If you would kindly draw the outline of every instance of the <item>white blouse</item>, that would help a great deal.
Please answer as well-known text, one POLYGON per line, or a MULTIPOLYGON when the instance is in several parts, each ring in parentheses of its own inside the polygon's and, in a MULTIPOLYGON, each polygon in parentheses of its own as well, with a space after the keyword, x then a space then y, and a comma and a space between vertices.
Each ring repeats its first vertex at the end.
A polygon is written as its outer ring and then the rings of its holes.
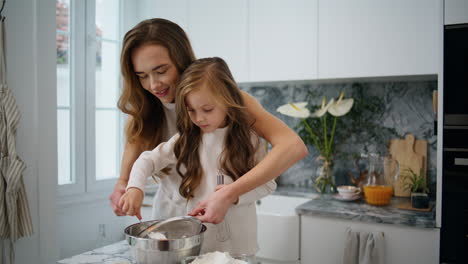
MULTIPOLYGON (((255 201, 272 193, 276 188, 276 184, 273 180, 239 197, 238 204, 231 206, 227 213, 223 222, 217 225, 206 223, 207 229, 204 235, 204 240, 201 253, 216 251, 226 251, 232 254, 240 254, 255 255, 258 249, 257 240, 257 221, 255 201)), ((185 215, 197 206, 197 202, 201 201, 213 192, 217 184, 217 175, 220 168, 219 163, 224 144, 224 137, 228 128, 220 128, 211 133, 205 133, 202 137, 202 143, 199 149, 200 160, 204 173, 200 184, 194 193, 194 197, 188 201, 180 195, 178 191, 182 177, 173 172, 165 176, 161 176, 160 190, 155 198, 159 200, 160 216, 166 215, 168 216, 185 215)), ((144 151, 135 162, 132 168, 127 188, 135 187, 143 190, 147 177, 170 165, 174 166, 177 161, 173 151, 175 143, 179 137, 178 133, 168 141, 160 144, 153 151, 144 151)), ((265 156, 265 148, 258 144, 255 156, 257 163, 265 156)), ((233 182, 232 177, 224 176, 224 183, 229 184, 233 182)), ((252 139, 257 141, 258 137, 252 139)))

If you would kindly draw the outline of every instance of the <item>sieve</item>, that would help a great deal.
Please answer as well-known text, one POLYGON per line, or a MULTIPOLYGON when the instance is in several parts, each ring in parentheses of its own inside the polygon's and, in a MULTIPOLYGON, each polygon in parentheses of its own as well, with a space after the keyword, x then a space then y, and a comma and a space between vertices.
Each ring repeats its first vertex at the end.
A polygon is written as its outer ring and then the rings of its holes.
POLYGON ((175 217, 169 218, 160 222, 156 222, 152 224, 145 229, 140 232, 137 236, 141 238, 149 238, 149 234, 153 232, 158 232, 166 236, 167 240, 173 239, 177 239, 189 237, 197 235, 201 232, 202 228, 202 222, 198 219, 194 217, 190 216, 179 216, 175 217))

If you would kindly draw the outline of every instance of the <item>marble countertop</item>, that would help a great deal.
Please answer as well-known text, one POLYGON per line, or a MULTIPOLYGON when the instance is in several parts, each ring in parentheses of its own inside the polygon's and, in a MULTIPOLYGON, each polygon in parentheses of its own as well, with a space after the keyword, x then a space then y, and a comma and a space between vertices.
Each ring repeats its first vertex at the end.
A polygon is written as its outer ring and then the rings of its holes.
MULTIPOLYGON (((435 228, 436 223, 435 218, 435 210, 433 205, 432 210, 427 212, 423 211, 408 210, 396 208, 398 205, 405 202, 408 202, 409 198, 392 198, 391 203, 386 206, 375 206, 367 204, 363 198, 355 201, 340 201, 333 198, 333 195, 320 195, 319 197, 296 207, 296 211, 299 215, 306 216, 316 216, 331 217, 355 221, 373 223, 395 224, 400 225, 424 228, 435 228)), ((277 193, 282 195, 289 194, 284 191, 277 193)))
POLYGON ((130 248, 127 241, 123 240, 116 243, 96 249, 65 259, 59 261, 56 263, 65 264, 136 264, 131 255, 130 248))

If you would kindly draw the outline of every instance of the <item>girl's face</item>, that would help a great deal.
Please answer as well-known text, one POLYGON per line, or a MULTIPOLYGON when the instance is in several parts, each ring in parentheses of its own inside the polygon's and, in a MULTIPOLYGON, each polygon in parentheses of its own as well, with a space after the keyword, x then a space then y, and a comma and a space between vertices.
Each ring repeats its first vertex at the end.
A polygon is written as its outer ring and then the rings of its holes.
POLYGON ((152 44, 148 44, 139 47, 134 50, 132 54, 132 61, 135 73, 138 77, 143 88, 158 98, 162 103, 170 103, 174 102, 175 96, 175 89, 179 76, 178 70, 171 60, 167 49, 160 45, 152 44))
POLYGON ((227 107, 218 103, 214 98, 211 93, 206 87, 202 87, 202 88, 188 93, 185 99, 188 113, 192 122, 201 129, 204 133, 208 133, 212 132, 218 128, 226 127, 226 121, 227 107))

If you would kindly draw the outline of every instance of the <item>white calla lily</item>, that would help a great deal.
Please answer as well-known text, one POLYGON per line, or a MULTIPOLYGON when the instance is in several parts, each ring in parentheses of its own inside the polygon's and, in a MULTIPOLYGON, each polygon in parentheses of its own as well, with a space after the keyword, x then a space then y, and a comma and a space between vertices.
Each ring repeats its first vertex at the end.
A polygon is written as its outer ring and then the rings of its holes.
POLYGON ((347 114, 351 109, 353 105, 354 101, 352 98, 347 99, 343 99, 344 95, 344 92, 342 92, 337 102, 330 106, 328 110, 328 112, 332 115, 336 117, 339 117, 347 114))
POLYGON ((310 112, 306 107, 308 103, 306 102, 299 102, 297 103, 289 103, 281 106, 277 108, 277 112, 279 112, 282 114, 293 117, 300 118, 307 118, 310 116, 310 112))
POLYGON ((326 105, 326 100, 327 99, 323 98, 321 108, 314 112, 315 113, 311 116, 317 117, 321 117, 325 114, 326 114, 328 110, 334 103, 334 99, 331 99, 326 105))

